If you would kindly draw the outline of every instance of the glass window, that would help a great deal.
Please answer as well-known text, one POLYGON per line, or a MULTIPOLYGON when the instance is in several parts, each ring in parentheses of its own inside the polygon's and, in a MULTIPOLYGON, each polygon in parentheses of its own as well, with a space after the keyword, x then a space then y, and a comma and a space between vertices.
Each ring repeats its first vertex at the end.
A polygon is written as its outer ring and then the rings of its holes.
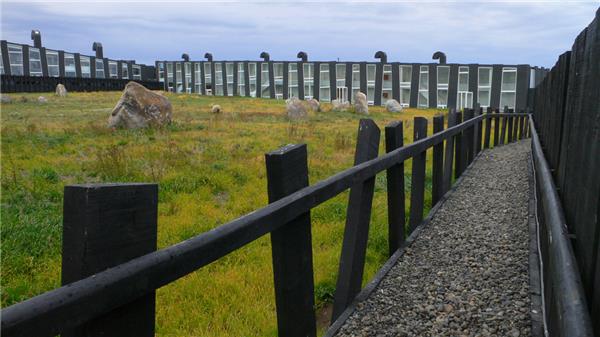
POLYGON ((492 67, 480 67, 478 70, 478 101, 481 107, 490 107, 491 92, 492 72, 492 67))
POLYGON ((404 107, 408 107, 410 104, 411 87, 412 71, 412 66, 408 65, 400 65, 400 71, 399 75, 400 79, 400 104, 404 107))
POLYGON ((321 64, 320 67, 320 71, 319 84, 320 88, 319 97, 321 101, 329 102, 331 100, 330 81, 329 64, 321 64))
POLYGON ((109 70, 109 74, 110 78, 118 78, 118 66, 117 62, 113 61, 109 61, 108 64, 109 70))
POLYGON ((383 65, 382 84, 382 94, 381 101, 383 105, 387 100, 388 100, 392 98, 392 66, 390 65, 383 65))
POLYGON ((314 64, 312 63, 303 63, 304 88, 304 97, 305 99, 309 99, 313 98, 314 92, 314 64))
POLYGON ((222 63, 218 62, 214 64, 215 70, 215 82, 214 80, 215 86, 215 95, 222 96, 223 96, 223 78, 222 63))
POLYGON ((288 97, 299 97, 298 84, 298 77, 297 64, 295 63, 289 63, 288 66, 288 97))
POLYGON ((22 46, 18 45, 8 44, 8 50, 11 75, 24 76, 22 46))
POLYGON ((226 69, 227 91, 228 96, 233 96, 234 80, 234 64, 232 63, 226 63, 226 69))
POLYGON ((64 53, 64 61, 65 73, 65 77, 76 77, 76 68, 75 63, 74 54, 66 53, 64 53))
POLYGON ((465 92, 469 91, 469 69, 470 68, 461 66, 460 68, 459 66, 458 81, 458 91, 461 92, 465 92))
POLYGON ((374 104, 375 87, 376 71, 376 64, 367 64, 367 101, 370 105, 374 104))
POLYGON ((4 68, 1 49, 0 50, 0 74, 4 74, 4 68))
POLYGON ((437 108, 447 108, 448 96, 449 74, 449 66, 437 66, 437 108))
POLYGON ((429 89, 429 66, 420 66, 419 82, 418 103, 418 107, 423 108, 429 107, 428 97, 429 89))
POLYGON ((159 62, 157 65, 158 73, 158 79, 160 83, 164 83, 164 64, 163 62, 159 62))
POLYGON ((501 93, 500 100, 500 107, 508 106, 510 108, 515 108, 516 96, 517 70, 517 68, 511 67, 504 67, 502 71, 501 93))
POLYGON ((41 59, 40 50, 36 48, 30 47, 29 50, 29 76, 43 76, 42 72, 41 59))
POLYGON ((465 66, 460 66, 458 72, 458 81, 457 104, 458 109, 468 108, 472 108, 472 99, 473 93, 469 89, 469 67, 465 66))
POLYGON ((248 63, 249 81, 250 91, 250 96, 252 97, 256 97, 257 85, 257 64, 253 62, 252 63, 248 63))
POLYGON ((194 63, 195 81, 194 86, 195 84, 195 93, 200 94, 201 94, 201 83, 202 79, 201 74, 201 63, 194 63))
POLYGON ((46 56, 48 68, 48 76, 53 77, 57 77, 60 75, 59 70, 59 59, 58 52, 56 51, 46 50, 46 56))
POLYGON ((173 63, 169 62, 168 64, 167 62, 167 87, 169 92, 173 92, 174 88, 173 77, 174 79, 174 74, 173 63))
POLYGON ((269 78, 269 70, 268 63, 264 62, 266 63, 261 63, 261 97, 270 97, 270 93, 269 89, 270 85, 269 78))
POLYGON ((122 71, 122 78, 124 79, 128 79, 129 77, 128 64, 125 62, 124 61, 121 65, 122 71))
POLYGON ((134 80, 141 80, 141 66, 139 65, 132 65, 132 75, 134 80))
POLYGON ((346 85, 345 80, 346 82, 346 65, 344 64, 336 64, 336 87, 340 88, 341 87, 345 87, 346 85))
POLYGON ((282 99, 283 97, 283 63, 274 63, 273 67, 274 71, 275 96, 276 99, 282 99))
POLYGON ((185 90, 188 94, 192 92, 193 83, 192 85, 192 80, 191 63, 189 62, 185 62, 184 65, 184 70, 185 86, 185 90))
POLYGON ((204 65, 204 83, 207 96, 208 95, 212 95, 212 86, 211 67, 211 62, 205 62, 204 65))
POLYGON ((238 66, 238 95, 243 96, 245 96, 245 74, 244 65, 241 61, 237 66, 238 66))
POLYGON ((80 56, 80 61, 81 77, 86 78, 90 78, 91 76, 91 71, 90 58, 85 56, 80 56))
MULTIPOLYGON (((104 78, 105 76, 104 63, 103 59, 95 59, 95 68, 96 78, 104 78)), ((164 82, 164 79, 163 80, 164 82)))
POLYGON ((360 65, 358 64, 353 64, 352 67, 352 97, 355 97, 356 93, 360 91, 360 65))

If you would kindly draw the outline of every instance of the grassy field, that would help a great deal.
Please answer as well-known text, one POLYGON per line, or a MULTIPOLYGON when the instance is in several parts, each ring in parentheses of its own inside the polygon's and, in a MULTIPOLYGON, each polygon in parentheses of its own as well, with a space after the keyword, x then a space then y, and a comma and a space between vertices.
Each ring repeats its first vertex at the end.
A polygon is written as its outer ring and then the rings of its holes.
MULTIPOLYGON (((308 144, 310 183, 315 183, 352 165, 359 114, 332 112, 326 103, 323 112, 315 113, 306 121, 292 123, 286 119, 284 101, 245 98, 169 95, 174 109, 174 122, 169 127, 159 130, 111 130, 106 127, 108 116, 120 96, 119 92, 100 93, 71 93, 65 98, 58 98, 47 92, 48 104, 37 104, 38 94, 11 94, 14 103, 2 105, 1 236, 2 308, 60 286, 62 206, 63 187, 68 184, 102 182, 159 182, 158 247, 163 248, 204 232, 267 204, 264 153, 290 143, 308 144), (212 103, 221 104, 224 114, 210 114, 212 103)), ((157 336, 276 336, 276 326, 270 243, 266 236, 222 259, 159 290, 157 297, 157 336)), ((347 191, 312 211, 314 265, 317 305, 320 311, 330 303, 334 292, 348 196, 347 191)), ((387 217, 385 173, 377 176, 366 263, 364 282, 372 278, 387 257, 387 217)), ((399 119, 405 120, 405 144, 412 141, 412 117, 421 116, 431 119, 437 111, 408 109, 400 114, 387 113, 382 107, 370 107, 370 116, 382 130, 387 123, 399 119)), ((410 160, 406 164, 407 192, 410 188, 410 160)), ((426 208, 430 206, 430 193, 426 192, 426 208)), ((384 153, 383 133, 379 152, 384 153)), ((428 189, 430 189, 430 173, 428 168, 428 189)))

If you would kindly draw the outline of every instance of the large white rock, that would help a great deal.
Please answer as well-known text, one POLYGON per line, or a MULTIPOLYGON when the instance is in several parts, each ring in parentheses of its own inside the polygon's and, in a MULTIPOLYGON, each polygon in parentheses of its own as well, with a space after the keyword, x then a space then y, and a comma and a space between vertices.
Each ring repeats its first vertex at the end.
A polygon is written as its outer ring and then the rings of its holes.
POLYGON ((308 116, 307 108, 305 104, 299 98, 293 97, 286 100, 286 113, 289 119, 302 119, 308 116))
POLYGON ((57 84, 55 91, 55 95, 61 97, 66 97, 67 95, 67 91, 64 85, 59 83, 60 84, 57 84))
POLYGON ((109 127, 139 128, 161 126, 171 123, 172 107, 170 101, 164 96, 149 90, 143 86, 135 82, 130 82, 126 85, 121 97, 112 112, 108 122, 109 127))
POLYGON ((403 109, 400 103, 394 99, 390 99, 386 101, 385 106, 386 110, 389 112, 398 113, 396 112, 401 112, 403 109))
POLYGON ((357 92, 354 97, 354 100, 355 112, 361 114, 369 114, 368 109, 368 107, 367 98, 365 94, 361 92, 357 92))
POLYGON ((44 104, 48 102, 46 98, 43 96, 39 96, 37 100, 39 102, 37 103, 44 104))
POLYGON ((12 100, 10 96, 4 94, 0 94, 0 102, 5 104, 12 103, 12 100))
POLYGON ((212 105, 211 110, 212 113, 215 114, 220 114, 222 111, 222 109, 220 105, 216 104, 214 105, 212 105))

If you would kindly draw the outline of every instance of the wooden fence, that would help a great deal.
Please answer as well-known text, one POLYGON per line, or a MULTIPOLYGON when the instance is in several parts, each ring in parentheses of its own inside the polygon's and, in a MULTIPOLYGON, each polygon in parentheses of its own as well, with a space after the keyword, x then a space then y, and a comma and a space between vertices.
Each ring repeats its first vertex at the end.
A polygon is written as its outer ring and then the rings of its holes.
MULTIPOLYGON (((584 305, 591 316, 596 318, 593 322, 596 335, 600 336, 600 143, 600 8, 592 23, 576 37, 572 50, 561 55, 556 64, 535 90, 533 119, 539 135, 539 143, 547 160, 552 180, 564 213, 560 228, 570 239, 576 259, 575 273, 580 273, 585 297, 584 305)), ((559 284, 553 283, 551 274, 557 272, 552 261, 544 273, 546 296, 546 313, 549 331, 553 335, 560 330, 558 317, 562 316, 564 308, 554 308, 555 295, 565 291, 559 284)), ((542 245, 542 259, 553 259, 547 246, 542 245)), ((541 229, 549 230, 544 222, 553 221, 546 218, 541 221, 541 229)), ((549 203, 546 207, 556 207, 549 203)))
POLYGON ((481 150, 527 137, 526 114, 486 112, 477 109, 448 113, 448 128, 444 130, 444 115, 433 117, 434 135, 427 137, 427 118, 416 117, 414 123, 414 143, 403 147, 403 125, 400 120, 385 127, 386 154, 379 156, 380 130, 371 119, 360 120, 354 166, 308 187, 307 149, 305 144, 287 146, 266 154, 269 205, 228 223, 175 245, 156 251, 157 211, 157 184, 122 184, 78 185, 65 187, 63 242, 63 286, 4 309, 1 313, 2 336, 72 336, 79 335, 150 336, 154 334, 155 310, 155 290, 196 270, 269 233, 271 237, 278 331, 280 336, 316 336, 310 210, 350 188, 345 229, 334 304, 333 320, 340 316, 360 291, 364 265, 371 208, 376 174, 386 171, 387 184, 390 256, 405 244, 405 240, 423 221, 426 169, 426 151, 433 147, 432 174, 432 200, 437 201, 451 188, 453 179, 460 176, 481 150), (409 223, 405 223, 404 161, 412 158, 412 166, 409 223))
POLYGON ((163 90, 162 85, 156 81, 146 81, 126 79, 103 78, 59 77, 23 76, 3 75, 0 75, 0 89, 2 93, 35 92, 51 92, 55 91, 56 85, 60 83, 64 85, 68 91, 80 92, 81 91, 118 91, 123 90, 125 86, 128 82, 133 81, 140 83, 150 90, 163 90))

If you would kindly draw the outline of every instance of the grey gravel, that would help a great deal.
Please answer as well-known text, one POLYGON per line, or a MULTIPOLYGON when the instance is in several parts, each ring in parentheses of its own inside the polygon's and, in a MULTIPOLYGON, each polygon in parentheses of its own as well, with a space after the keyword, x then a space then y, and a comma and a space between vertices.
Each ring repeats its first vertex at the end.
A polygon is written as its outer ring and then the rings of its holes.
POLYGON ((505 336, 522 337, 531 335, 528 265, 528 172, 527 163, 530 150, 529 140, 511 144, 484 151, 449 198, 436 213, 430 223, 392 268, 369 298, 359 303, 355 311, 338 331, 337 336, 505 336))

